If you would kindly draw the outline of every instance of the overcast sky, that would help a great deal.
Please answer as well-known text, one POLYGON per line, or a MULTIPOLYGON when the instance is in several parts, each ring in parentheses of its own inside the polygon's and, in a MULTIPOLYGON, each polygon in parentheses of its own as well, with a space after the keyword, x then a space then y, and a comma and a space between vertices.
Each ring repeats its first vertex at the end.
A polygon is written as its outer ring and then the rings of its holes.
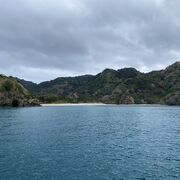
POLYGON ((36 82, 52 79, 61 76, 71 76, 85 74, 95 74, 101 71, 105 68, 119 69, 125 67, 134 67, 141 71, 147 72, 148 71, 161 69, 180 59, 180 0, 0 0, 0 73, 16 76, 36 82))

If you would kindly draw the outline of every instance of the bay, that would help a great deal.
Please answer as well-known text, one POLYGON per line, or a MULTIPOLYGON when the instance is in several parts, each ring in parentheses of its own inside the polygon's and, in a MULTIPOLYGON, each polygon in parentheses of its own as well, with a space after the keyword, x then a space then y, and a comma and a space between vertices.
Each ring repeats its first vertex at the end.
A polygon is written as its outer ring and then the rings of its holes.
POLYGON ((13 179, 18 180, 35 179, 37 180, 44 179, 81 180, 94 180, 147 179, 180 179, 180 107, 158 106, 117 106, 113 105, 101 106, 92 106, 41 107, 17 108, 0 108, 0 180, 6 180, 13 179))

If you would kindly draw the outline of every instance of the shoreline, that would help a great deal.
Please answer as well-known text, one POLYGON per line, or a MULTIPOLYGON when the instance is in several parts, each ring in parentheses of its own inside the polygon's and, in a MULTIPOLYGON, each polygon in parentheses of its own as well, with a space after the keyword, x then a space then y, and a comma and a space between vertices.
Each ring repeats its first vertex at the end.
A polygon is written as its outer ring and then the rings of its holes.
POLYGON ((120 106, 125 107, 123 106, 134 107, 151 107, 155 106, 153 107, 162 106, 167 106, 169 105, 159 104, 112 104, 96 103, 46 103, 48 104, 44 103, 46 104, 40 104, 40 106, 45 107, 51 107, 66 106, 120 106))
POLYGON ((53 106, 51 107, 56 106, 104 106, 108 104, 98 103, 58 103, 60 104, 56 103, 58 104, 54 103, 50 104, 49 103, 47 104, 41 104, 42 107, 49 107, 53 106))

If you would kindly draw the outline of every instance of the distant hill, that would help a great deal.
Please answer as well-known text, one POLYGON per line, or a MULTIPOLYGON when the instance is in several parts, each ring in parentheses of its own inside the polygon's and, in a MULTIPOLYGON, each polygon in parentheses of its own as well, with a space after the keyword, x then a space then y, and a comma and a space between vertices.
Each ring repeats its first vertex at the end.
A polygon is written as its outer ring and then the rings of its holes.
POLYGON ((22 84, 24 88, 28 89, 30 92, 35 92, 37 89, 37 84, 33 82, 22 79, 17 78, 13 78, 15 79, 21 84, 22 84))
POLYGON ((106 69, 102 72, 96 75, 88 75, 73 77, 60 77, 54 80, 44 82, 37 84, 23 80, 18 80, 19 82, 44 103, 59 102, 69 102, 73 103, 82 102, 98 102, 118 104, 159 104, 180 105, 180 62, 177 62, 172 65, 168 67, 164 70, 157 71, 153 71, 149 73, 142 73, 133 68, 126 68, 117 70, 110 69, 106 69))
POLYGON ((21 106, 30 106, 39 105, 39 103, 37 99, 33 99, 28 90, 23 87, 17 80, 11 77, 3 76, 5 75, 0 75, 0 106, 16 106, 14 107, 21 106))

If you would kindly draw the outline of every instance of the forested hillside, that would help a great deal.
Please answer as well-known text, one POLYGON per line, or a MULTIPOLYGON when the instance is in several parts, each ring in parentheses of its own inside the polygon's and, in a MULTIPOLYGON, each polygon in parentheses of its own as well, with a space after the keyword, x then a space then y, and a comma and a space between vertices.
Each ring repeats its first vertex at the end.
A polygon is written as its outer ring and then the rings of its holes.
POLYGON ((116 70, 110 69, 106 69, 102 72, 96 75, 88 75, 73 77, 60 77, 54 80, 44 82, 37 84, 23 80, 19 80, 19 82, 38 98, 39 98, 41 102, 48 103, 56 102, 59 103, 69 102, 73 103, 82 102, 98 102, 118 104, 161 104, 180 105, 180 62, 177 62, 172 65, 168 67, 164 70, 158 71, 153 71, 149 73, 142 73, 133 68, 127 68, 116 70))

